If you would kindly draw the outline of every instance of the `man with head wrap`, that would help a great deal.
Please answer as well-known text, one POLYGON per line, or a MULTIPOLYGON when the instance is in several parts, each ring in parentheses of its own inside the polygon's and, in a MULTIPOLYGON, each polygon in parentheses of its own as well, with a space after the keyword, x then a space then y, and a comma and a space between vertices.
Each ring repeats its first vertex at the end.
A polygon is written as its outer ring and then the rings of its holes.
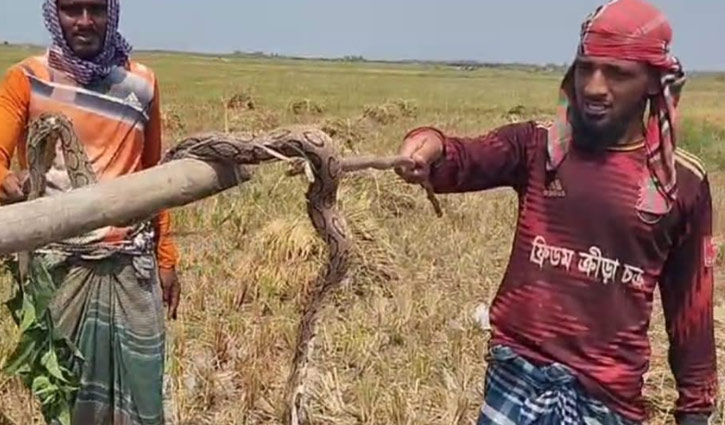
POLYGON ((509 266, 490 311, 493 333, 480 424, 574 424, 600 425, 641 424, 647 417, 641 389, 649 363, 648 331, 655 287, 660 287, 670 345, 669 360, 679 394, 674 413, 679 425, 705 424, 712 413, 718 390, 713 324, 713 281, 712 208, 708 178, 698 159, 675 146, 676 112, 684 75, 679 62, 669 52, 672 32, 663 14, 643 0, 615 0, 597 9, 582 26, 580 49, 563 82, 557 117, 549 127, 532 122, 508 125, 477 138, 453 137, 431 127, 416 128, 406 136, 400 151, 416 164, 397 171, 407 182, 428 184, 439 193, 469 192, 504 186, 515 188, 519 198, 519 218, 509 266))
MULTIPOLYGON (((177 253, 170 235, 170 217, 164 211, 152 222, 130 227, 107 227, 84 236, 84 244, 54 243, 35 252, 51 274, 57 290, 49 308, 56 328, 79 348, 84 360, 66 366, 78 375, 81 385, 71 408, 72 424, 163 424, 162 385, 164 350, 164 318, 162 301, 167 304, 169 316, 175 318, 179 295, 179 283, 176 275, 177 253)), ((160 104, 157 80, 150 68, 129 59, 130 46, 118 32, 119 0, 46 0, 43 6, 45 22, 53 43, 44 55, 29 58, 9 69, 0 87, 0 203, 19 202, 27 196, 23 188, 27 178, 26 131, 29 122, 48 112, 62 113, 70 118, 99 181, 107 180, 154 166, 161 158, 160 104), (21 171, 10 172, 11 158, 17 148, 21 171)), ((71 189, 62 155, 58 155, 47 176, 46 196, 71 189)))

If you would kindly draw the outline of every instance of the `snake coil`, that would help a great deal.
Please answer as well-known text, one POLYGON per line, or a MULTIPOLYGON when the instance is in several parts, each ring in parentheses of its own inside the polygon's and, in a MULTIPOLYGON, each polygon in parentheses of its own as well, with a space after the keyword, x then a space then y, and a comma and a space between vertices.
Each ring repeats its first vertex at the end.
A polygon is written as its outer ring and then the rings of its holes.
MULTIPOLYGON (((245 136, 233 138, 220 134, 209 134, 188 138, 169 150, 161 163, 184 158, 192 158, 236 166, 253 165, 290 157, 303 159, 309 164, 308 175, 310 182, 306 195, 308 215, 319 236, 328 247, 328 261, 317 277, 310 296, 304 306, 298 332, 297 342, 286 391, 286 422, 292 425, 306 424, 305 397, 305 384, 320 314, 326 296, 341 283, 348 269, 351 247, 347 224, 337 207, 337 192, 342 171, 340 159, 331 138, 322 131, 306 126, 295 126, 280 129, 258 137, 245 136)), ((97 182, 96 176, 70 121, 61 114, 43 114, 31 123, 28 134, 27 153, 29 173, 29 201, 44 196, 46 185, 46 175, 56 161, 57 151, 62 153, 64 166, 72 187, 77 188, 97 182)), ((31 253, 23 252, 19 254, 20 270, 27 270, 31 253)), ((69 240, 82 243, 82 237, 69 240)), ((239 180, 246 181, 248 176, 239 180)))
MULTIPOLYGON (((317 276, 304 306, 299 325, 296 346, 287 384, 285 422, 291 425, 307 423, 305 384, 316 335, 319 317, 327 295, 341 284, 348 270, 352 246, 347 223, 337 206, 337 193, 342 173, 366 168, 389 169, 409 163, 410 159, 399 157, 364 157, 342 160, 331 138, 322 131, 310 126, 289 126, 255 137, 247 135, 233 137, 226 134, 211 133, 187 138, 168 151, 160 163, 189 158, 228 165, 238 171, 238 183, 246 182, 250 177, 244 166, 280 160, 295 160, 304 162, 309 184, 306 194, 307 213, 318 235, 326 244, 328 253, 327 262, 317 276)), ((76 188, 95 183, 96 176, 70 121, 60 114, 44 114, 31 124, 28 141, 28 164, 30 171, 29 199, 36 199, 45 193, 46 175, 51 167, 60 165, 56 160, 57 152, 61 151, 71 187, 76 188)), ((441 217, 442 212, 431 188, 425 188, 436 212, 441 217)), ((29 264, 31 253, 25 252, 19 254, 21 270, 29 264)), ((82 235, 64 242, 82 244, 86 239, 82 235)))
POLYGON ((327 134, 312 127, 304 126, 295 126, 280 129, 258 137, 232 138, 219 134, 211 134, 187 139, 169 151, 162 162, 183 158, 192 158, 236 165, 258 164, 279 159, 281 156, 301 158, 309 163, 312 174, 306 195, 308 215, 319 236, 326 243, 328 250, 328 261, 317 277, 310 297, 305 304, 298 330, 297 342, 291 369, 288 380, 286 397, 287 407, 286 421, 290 425, 298 425, 307 422, 305 407, 305 384, 320 315, 326 296, 342 282, 348 270, 351 246, 347 222, 337 207, 337 192, 342 171, 341 162, 332 140, 327 134))

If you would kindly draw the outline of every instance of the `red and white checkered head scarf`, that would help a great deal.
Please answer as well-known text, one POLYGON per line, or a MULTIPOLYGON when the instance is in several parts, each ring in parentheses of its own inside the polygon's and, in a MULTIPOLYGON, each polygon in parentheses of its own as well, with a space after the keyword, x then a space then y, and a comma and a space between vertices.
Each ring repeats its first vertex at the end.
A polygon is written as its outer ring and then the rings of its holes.
MULTIPOLYGON (((587 18, 582 27, 578 55, 608 57, 647 63, 661 72, 661 91, 650 99, 650 112, 646 129, 647 171, 641 178, 642 186, 637 209, 642 212, 657 215, 667 214, 676 199, 677 191, 674 156, 676 115, 680 92, 685 82, 685 76, 680 62, 671 54, 669 49, 672 38, 672 30, 664 14, 644 0, 614 0, 600 7, 587 18)), ((567 74, 563 83, 556 121, 550 129, 548 151, 549 155, 548 170, 555 170, 565 158, 571 145, 572 132, 568 114, 569 105, 573 100, 572 86, 573 66, 567 74)))

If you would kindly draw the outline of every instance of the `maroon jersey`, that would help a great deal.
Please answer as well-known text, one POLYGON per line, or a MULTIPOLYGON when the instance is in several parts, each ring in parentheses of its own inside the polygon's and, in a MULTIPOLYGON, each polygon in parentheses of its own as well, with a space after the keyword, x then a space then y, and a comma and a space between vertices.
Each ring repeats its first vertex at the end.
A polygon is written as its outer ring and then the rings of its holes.
POLYGON ((655 288, 659 284, 670 342, 669 359, 679 390, 677 414, 712 412, 717 388, 713 317, 713 279, 711 241, 711 198, 708 180, 698 160, 688 153, 677 151, 678 202, 671 212, 659 219, 640 217, 636 207, 646 152, 644 145, 610 150, 594 156, 573 149, 555 174, 547 171, 547 129, 532 123, 509 125, 477 138, 458 138, 440 134, 444 141, 445 157, 431 170, 431 183, 437 193, 467 192, 506 186, 514 188, 519 198, 519 217, 509 266, 491 308, 492 343, 506 345, 536 364, 559 362, 571 368, 587 391, 622 415, 637 422, 646 419, 642 397, 643 375, 648 369, 650 353, 648 334, 655 288))

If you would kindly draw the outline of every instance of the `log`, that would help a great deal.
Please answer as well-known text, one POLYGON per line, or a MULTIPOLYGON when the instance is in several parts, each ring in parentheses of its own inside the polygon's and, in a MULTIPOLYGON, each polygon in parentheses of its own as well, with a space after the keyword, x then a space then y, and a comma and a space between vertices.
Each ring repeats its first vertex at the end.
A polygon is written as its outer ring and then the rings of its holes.
POLYGON ((201 161, 194 159, 182 159, 169 162, 152 168, 57 195, 0 207, 0 256, 36 249, 47 244, 83 234, 102 227, 127 223, 152 216, 162 210, 186 205, 224 191, 248 180, 249 176, 244 168, 201 161))
MULTIPOLYGON (((152 216, 162 210, 183 206, 224 191, 247 181, 252 177, 247 168, 239 165, 210 163, 194 159, 180 159, 171 161, 149 169, 60 194, 26 202, 0 207, 0 256, 36 249, 48 244, 77 236, 101 227, 125 225, 152 216)), ((385 170, 410 163, 410 159, 397 156, 387 157, 368 156, 341 159, 341 168, 345 173, 368 169, 385 170)), ((428 197, 437 215, 442 216, 441 208, 431 189, 426 187, 428 197)), ((298 174, 301 170, 292 170, 291 175, 298 174)))

